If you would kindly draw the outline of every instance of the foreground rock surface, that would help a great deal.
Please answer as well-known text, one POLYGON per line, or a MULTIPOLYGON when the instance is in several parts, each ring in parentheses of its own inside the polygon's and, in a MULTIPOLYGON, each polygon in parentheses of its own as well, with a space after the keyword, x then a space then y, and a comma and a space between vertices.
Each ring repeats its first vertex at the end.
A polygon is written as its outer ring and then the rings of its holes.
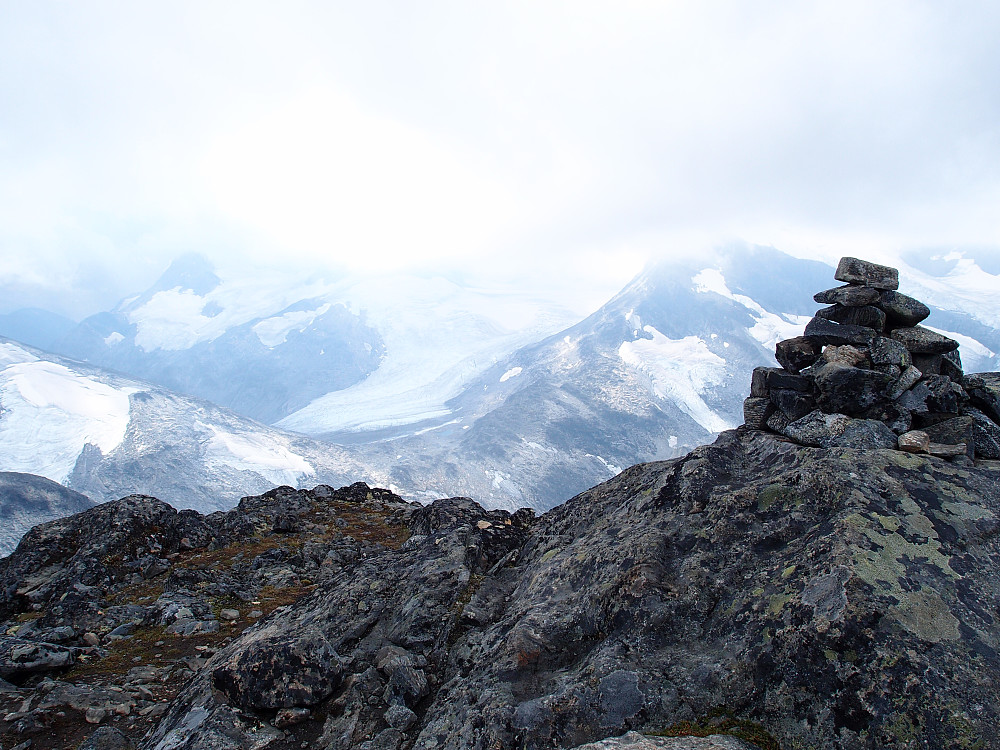
POLYGON ((546 514, 486 512, 469 499, 448 499, 421 508, 365 486, 298 492, 287 487, 244 502, 233 512, 205 517, 174 512, 149 498, 129 498, 35 530, 0 567, 0 614, 9 637, 80 650, 75 666, 5 678, 0 746, 75 747, 100 724, 114 727, 145 750, 196 748, 380 748, 568 748, 608 740, 604 747, 650 747, 867 748, 962 747, 1000 748, 1000 656, 1000 465, 985 460, 970 466, 893 449, 801 446, 783 437, 743 428, 674 461, 638 465, 546 514), (705 727, 729 738, 630 739, 626 731, 706 734, 705 727), (217 624, 187 635, 166 632, 176 621, 217 624), (95 524, 96 513, 121 523, 116 536, 95 524), (222 608, 239 610, 239 621, 219 623, 222 608), (100 646, 87 646, 85 632, 98 637, 100 646))

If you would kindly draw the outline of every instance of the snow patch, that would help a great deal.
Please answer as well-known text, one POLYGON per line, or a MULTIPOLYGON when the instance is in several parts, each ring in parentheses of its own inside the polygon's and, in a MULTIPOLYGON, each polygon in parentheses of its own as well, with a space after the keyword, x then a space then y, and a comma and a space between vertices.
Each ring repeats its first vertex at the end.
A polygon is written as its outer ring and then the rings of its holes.
POLYGON ((115 331, 104 338, 104 342, 106 346, 110 347, 115 345, 125 340, 124 335, 119 332, 115 331))
MULTIPOLYGON (((805 325, 809 322, 810 317, 788 314, 779 315, 766 310, 750 297, 733 293, 729 288, 722 273, 716 269, 706 268, 691 278, 697 293, 714 293, 734 301, 748 309, 757 321, 747 332, 766 349, 772 350, 779 341, 801 335, 805 325)), ((725 348, 729 347, 729 343, 724 343, 725 348)))
POLYGON ((130 417, 129 396, 139 388, 116 388, 96 379, 78 374, 60 364, 37 360, 10 364, 0 374, 0 401, 4 408, 0 423, 0 442, 5 446, 0 456, 0 468, 5 471, 17 471, 37 474, 63 483, 69 476, 86 444, 96 445, 105 455, 116 449, 123 439, 130 417))
POLYGON ((522 373, 522 367, 518 366, 505 372, 500 378, 499 382, 503 383, 512 378, 516 377, 522 373))
POLYGON ((312 311, 294 311, 260 321, 253 326, 253 331, 264 346, 271 348, 285 343, 289 334, 294 330, 304 332, 315 320, 328 312, 332 306, 329 302, 312 311))
POLYGON ((643 330, 653 338, 621 343, 617 353, 625 363, 647 376, 657 397, 671 401, 709 432, 719 432, 734 426, 709 408, 702 397, 711 387, 722 383, 726 375, 726 360, 709 350, 704 340, 694 335, 677 340, 670 339, 648 324, 643 330))
POLYGON ((668 446, 672 449, 676 448, 678 444, 678 439, 676 435, 670 435, 668 439, 668 446))
POLYGON ((208 429, 212 434, 206 445, 204 457, 206 465, 211 468, 222 465, 238 470, 255 472, 274 484, 296 486, 300 477, 315 475, 313 467, 302 457, 289 450, 287 446, 276 442, 273 435, 266 436, 249 433, 238 434, 220 429, 216 426, 199 423, 200 427, 208 429))

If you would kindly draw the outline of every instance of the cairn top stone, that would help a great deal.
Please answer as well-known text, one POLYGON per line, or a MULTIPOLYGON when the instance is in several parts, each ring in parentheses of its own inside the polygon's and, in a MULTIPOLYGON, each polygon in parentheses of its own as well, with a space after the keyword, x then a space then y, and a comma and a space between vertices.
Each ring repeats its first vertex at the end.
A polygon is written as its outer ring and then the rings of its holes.
POLYGON ((842 257, 839 263, 835 275, 835 279, 847 283, 884 290, 897 290, 899 285, 897 269, 850 257, 842 257))

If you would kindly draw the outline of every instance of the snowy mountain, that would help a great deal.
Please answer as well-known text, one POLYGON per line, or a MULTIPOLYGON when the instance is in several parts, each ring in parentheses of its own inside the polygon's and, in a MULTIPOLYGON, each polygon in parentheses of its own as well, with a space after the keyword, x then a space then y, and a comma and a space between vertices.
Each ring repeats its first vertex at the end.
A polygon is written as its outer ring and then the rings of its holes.
MULTIPOLYGON (((739 248, 708 258, 652 265, 598 311, 576 325, 512 353, 472 381, 439 412, 412 428, 397 428, 388 440, 385 430, 331 436, 352 443, 400 489, 418 485, 438 494, 466 494, 492 507, 551 507, 638 461, 676 456, 712 439, 718 431, 742 423, 742 404, 753 367, 774 364, 774 343, 799 334, 818 306, 811 291, 832 286, 833 268, 820 262, 797 259, 770 248, 739 248)), ((937 303, 927 323, 961 342, 967 372, 997 369, 998 334, 994 316, 998 306, 988 290, 1000 288, 1000 280, 969 261, 959 261, 937 276, 909 265, 903 268, 902 288, 937 303)), ((300 415, 295 428, 323 435, 325 422, 310 423, 300 415)))
POLYGON ((172 393, 160 387, 47 354, 7 340, 0 340, 0 471, 38 474, 85 494, 99 502, 134 493, 155 494, 177 507, 208 511, 233 507, 240 497, 284 484, 341 484, 367 478, 384 483, 385 478, 371 472, 337 446, 281 432, 208 403, 172 393))
POLYGON ((52 351, 207 400, 257 420, 294 430, 307 425, 310 431, 327 433, 414 423, 442 413, 444 401, 458 393, 464 384, 500 357, 574 322, 573 314, 524 293, 477 289, 438 277, 404 276, 326 279, 297 274, 218 273, 198 255, 181 257, 150 289, 122 302, 113 310, 90 317, 51 346, 52 351))
MULTIPOLYGON (((817 307, 810 292, 832 286, 832 267, 765 248, 740 246, 708 256, 651 266, 583 321, 527 292, 487 290, 440 278, 384 277, 333 283, 292 277, 246 278, 217 274, 195 258, 178 264, 153 288, 119 306, 103 329, 93 317, 77 330, 119 373, 131 367, 152 373, 146 381, 47 354, 10 342, 0 344, 0 470, 38 473, 101 500, 147 491, 180 507, 229 508, 239 497, 281 484, 304 486, 370 481, 415 500, 466 494, 492 507, 550 507, 639 461, 679 455, 742 421, 742 403, 752 367, 773 364, 774 342, 799 334, 817 307), (234 406, 253 402, 261 414, 284 415, 273 428, 212 403, 171 391, 169 379, 217 387, 234 406), (348 365, 325 364, 323 342, 337 337, 348 365), (331 391, 336 376, 361 365, 374 368, 363 378, 331 391)), ((966 258, 952 254, 927 263, 918 257, 900 265, 901 289, 932 304, 929 325, 960 341, 966 372, 998 369, 1000 335, 999 277, 966 258)))
POLYGON ((0 558, 13 552, 19 540, 29 529, 38 524, 78 513, 94 505, 90 498, 43 477, 15 472, 0 472, 0 558))

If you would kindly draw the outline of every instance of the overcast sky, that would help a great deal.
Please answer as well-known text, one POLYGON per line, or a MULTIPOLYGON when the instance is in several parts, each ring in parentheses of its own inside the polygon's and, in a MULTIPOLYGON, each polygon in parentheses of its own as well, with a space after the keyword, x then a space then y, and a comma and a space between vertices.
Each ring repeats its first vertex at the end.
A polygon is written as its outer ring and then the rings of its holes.
POLYGON ((0 0, 0 286, 5 310, 52 291, 65 309, 81 315, 148 284, 176 254, 200 250, 222 264, 267 259, 313 267, 458 269, 474 275, 513 278, 517 272, 611 294, 652 255, 691 252, 735 238, 831 260, 845 253, 885 258, 907 249, 1000 248, 1000 2, 677 2, 661 1, 366 2, 61 2, 0 0))

